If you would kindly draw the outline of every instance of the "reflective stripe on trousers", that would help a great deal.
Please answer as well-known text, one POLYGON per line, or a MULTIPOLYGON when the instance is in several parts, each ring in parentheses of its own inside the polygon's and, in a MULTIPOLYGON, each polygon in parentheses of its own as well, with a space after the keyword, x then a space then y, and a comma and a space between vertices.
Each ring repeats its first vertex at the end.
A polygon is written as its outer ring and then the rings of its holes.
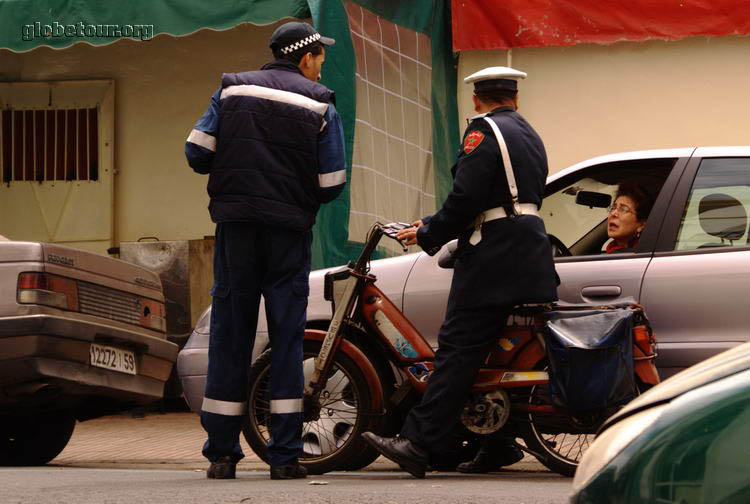
POLYGON ((234 402, 217 400, 204 397, 202 404, 201 411, 228 416, 238 416, 242 415, 246 412, 247 404, 246 402, 234 402))
POLYGON ((209 366, 201 422, 209 435, 202 453, 211 461, 227 454, 238 460, 244 456, 239 444, 239 437, 247 406, 248 394, 248 374, 258 315, 261 293, 264 298, 270 338, 273 342, 269 398, 280 412, 272 412, 270 426, 273 439, 269 444, 269 462, 273 465, 285 465, 297 458, 302 452, 302 426, 301 399, 303 391, 302 350, 307 301, 311 234, 270 228, 250 223, 232 222, 217 224, 214 263, 215 284, 212 293, 213 298, 210 329, 209 366))
POLYGON ((270 410, 271 414, 278 414, 299 413, 303 413, 303 398, 297 399, 284 399, 272 400, 270 404, 270 410))

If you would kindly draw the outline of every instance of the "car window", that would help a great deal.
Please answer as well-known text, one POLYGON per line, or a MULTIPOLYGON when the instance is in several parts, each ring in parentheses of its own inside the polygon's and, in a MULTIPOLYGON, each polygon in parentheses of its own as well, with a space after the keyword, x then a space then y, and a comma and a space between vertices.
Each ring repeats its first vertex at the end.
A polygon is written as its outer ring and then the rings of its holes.
POLYGON ((677 158, 656 158, 631 160, 612 162, 586 167, 552 183, 547 188, 547 194, 543 202, 542 214, 547 232, 560 240, 565 247, 569 249, 573 256, 603 254, 609 239, 607 232, 607 206, 612 202, 621 182, 634 179, 656 198, 661 188, 676 162, 677 158))
POLYGON ((700 165, 684 210, 675 249, 682 250, 722 247, 747 247, 750 238, 748 234, 748 214, 750 210, 750 158, 712 158, 702 160, 700 165))
POLYGON ((545 226, 548 232, 555 235, 570 249, 582 236, 596 227, 607 218, 607 208, 580 205, 576 203, 576 195, 582 191, 590 191, 608 195, 613 199, 617 189, 617 184, 598 182, 592 178, 586 177, 571 184, 545 198, 543 205, 543 211, 545 226))

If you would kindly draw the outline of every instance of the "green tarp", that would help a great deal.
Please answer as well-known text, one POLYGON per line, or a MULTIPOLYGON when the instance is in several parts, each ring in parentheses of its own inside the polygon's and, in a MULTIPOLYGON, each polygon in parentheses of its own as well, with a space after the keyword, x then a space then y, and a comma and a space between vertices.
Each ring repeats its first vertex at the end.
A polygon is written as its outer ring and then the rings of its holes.
MULTIPOLYGON (((272 23, 284 18, 311 19, 320 32, 337 39, 337 43, 329 52, 323 72, 323 83, 336 91, 338 109, 344 122, 350 179, 356 109, 355 76, 355 56, 346 12, 342 0, 254 0, 207 2, 192 0, 133 0, 126 2, 83 0, 0 0, 0 48, 22 53, 44 45, 60 49, 81 42, 97 45, 109 44, 123 38, 147 39, 160 34, 183 36, 205 28, 224 30, 246 22, 261 25, 272 23)), ((450 168, 458 146, 459 136, 457 119, 455 62, 451 49, 449 0, 352 0, 386 20, 430 37, 432 53, 432 155, 435 177, 435 194, 438 204, 443 201, 451 186, 450 168)), ((315 241, 313 247, 313 264, 315 268, 339 265, 356 256, 362 244, 348 241, 349 193, 348 189, 334 202, 321 208, 315 230, 315 241)))
MULTIPOLYGON (((433 120, 432 146, 435 177, 436 199, 441 203, 447 195, 452 184, 450 170, 456 154, 459 138, 456 101, 456 81, 455 62, 451 49, 450 14, 446 0, 355 0, 356 3, 391 22, 430 36, 432 47, 433 76, 431 93, 433 120)), ((351 180, 351 164, 356 112, 355 77, 355 58, 345 9, 340 1, 310 0, 311 16, 316 27, 328 36, 336 38, 337 44, 330 50, 331 58, 324 68, 323 83, 337 91, 337 107, 343 118, 349 161, 348 180, 351 180)), ((318 215, 313 250, 313 264, 318 267, 337 266, 355 258, 362 244, 348 241, 348 230, 347 223, 350 205, 348 185, 345 193, 333 203, 322 207, 318 215)))
POLYGON ((310 18, 310 11, 307 0, 252 0, 207 2, 199 0, 131 0, 125 1, 99 0, 1 0, 0 5, 0 47, 19 52, 27 51, 43 45, 61 49, 81 41, 94 45, 102 45, 114 42, 125 36, 141 39, 164 33, 177 36, 187 35, 203 28, 225 30, 245 22, 261 25, 269 24, 286 17, 310 18))

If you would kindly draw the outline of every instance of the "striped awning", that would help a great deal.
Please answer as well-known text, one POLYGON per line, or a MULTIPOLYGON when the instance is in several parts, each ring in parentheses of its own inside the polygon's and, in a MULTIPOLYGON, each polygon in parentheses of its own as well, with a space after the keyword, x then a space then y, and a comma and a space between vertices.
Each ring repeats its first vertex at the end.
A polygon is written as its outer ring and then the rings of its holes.
POLYGON ((126 2, 87 0, 0 0, 0 49, 8 49, 15 52, 24 52, 43 46, 61 49, 82 42, 94 45, 104 45, 125 38, 147 40, 161 33, 177 36, 187 35, 204 28, 220 30, 229 29, 246 22, 261 25, 269 24, 288 17, 311 18, 308 0, 245 0, 241 2, 208 2, 197 0, 130 0, 126 2))

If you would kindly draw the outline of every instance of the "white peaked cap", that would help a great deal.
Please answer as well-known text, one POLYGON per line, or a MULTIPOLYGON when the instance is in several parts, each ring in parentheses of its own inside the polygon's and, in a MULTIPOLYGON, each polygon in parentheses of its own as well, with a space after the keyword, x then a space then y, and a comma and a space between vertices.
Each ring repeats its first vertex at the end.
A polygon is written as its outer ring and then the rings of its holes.
POLYGON ((496 66, 498 67, 490 67, 483 69, 468 76, 464 79, 464 83, 468 84, 470 83, 487 80, 504 79, 508 79, 513 80, 522 79, 527 77, 527 73, 508 67, 496 66))

